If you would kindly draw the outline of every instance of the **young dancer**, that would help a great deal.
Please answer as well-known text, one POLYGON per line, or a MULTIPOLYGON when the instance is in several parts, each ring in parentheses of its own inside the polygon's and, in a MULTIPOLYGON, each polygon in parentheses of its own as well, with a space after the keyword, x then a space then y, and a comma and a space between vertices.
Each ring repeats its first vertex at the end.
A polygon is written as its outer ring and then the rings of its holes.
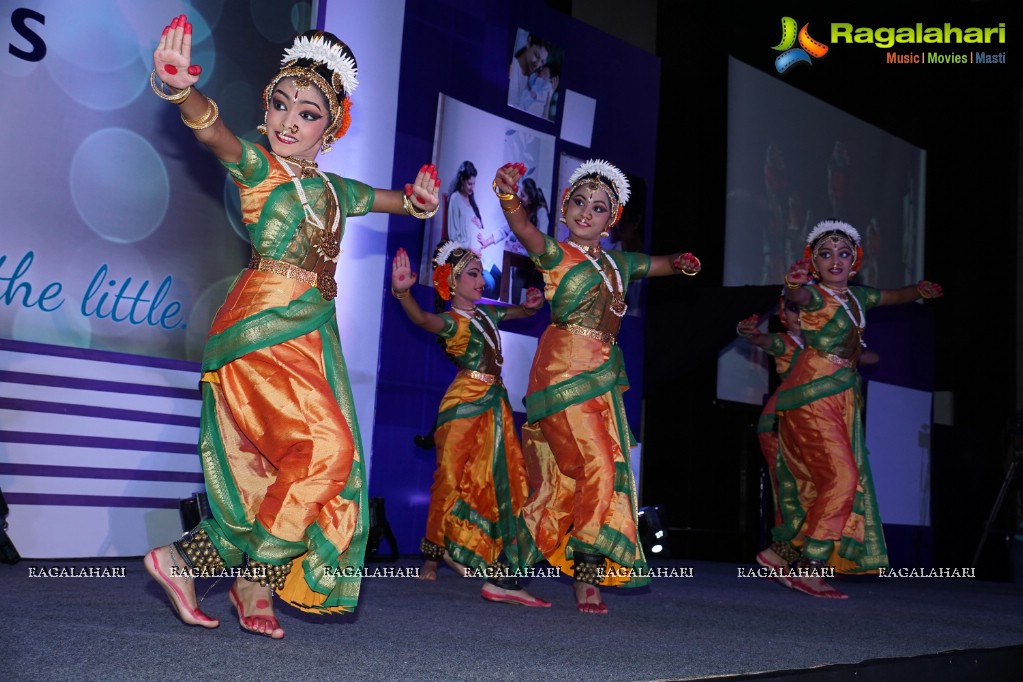
POLYGON ((584 162, 570 177, 571 185, 561 201, 561 217, 570 232, 567 241, 557 242, 530 222, 516 193, 526 168, 521 164, 508 164, 497 170, 493 185, 510 227, 544 277, 546 298, 551 304, 552 324, 543 332, 532 365, 526 402, 528 423, 522 432, 532 492, 523 512, 539 555, 575 578, 574 591, 579 612, 605 614, 608 610, 600 595, 599 585, 634 587, 649 584, 646 561, 637 534, 637 499, 628 453, 635 442, 626 419, 621 393, 629 386, 616 336, 626 309, 625 294, 630 281, 643 277, 699 273, 700 261, 689 252, 667 257, 600 249, 600 240, 621 217, 621 209, 629 201, 629 185, 622 171, 604 160, 584 162))
POLYGON ((196 88, 201 68, 191 62, 192 25, 183 14, 165 28, 154 54, 155 67, 150 79, 155 94, 179 108, 181 120, 226 168, 239 188, 243 219, 251 239, 251 260, 234 281, 213 322, 202 361, 202 406, 199 449, 212 516, 175 543, 153 549, 145 558, 146 569, 165 590, 178 616, 187 624, 213 628, 220 622, 198 608, 193 577, 222 574, 226 567, 239 574, 229 593, 243 630, 277 639, 285 635, 272 606, 273 593, 295 608, 314 613, 343 613, 356 607, 369 523, 362 447, 346 367, 341 351, 334 304, 337 288, 334 277, 347 218, 374 211, 430 217, 438 206, 438 182, 434 168, 425 165, 404 192, 379 189, 318 170, 316 154, 327 151, 348 130, 350 99, 358 84, 356 62, 347 45, 331 34, 315 31, 300 35, 284 53, 281 68, 263 91, 267 147, 240 139, 223 123, 216 103, 196 88))
POLYGON ((804 499, 801 509, 804 542, 799 552, 777 553, 785 563, 794 559, 810 576, 792 578, 791 587, 815 597, 846 598, 824 580, 822 570, 829 564, 842 573, 869 573, 889 564, 864 440, 857 364, 865 347, 866 311, 875 306, 899 304, 942 296, 941 286, 927 281, 893 290, 880 290, 849 284, 863 258, 859 233, 848 223, 830 219, 817 224, 808 234, 803 258, 792 265, 786 277, 786 298, 799 306, 801 327, 806 347, 779 388, 777 400, 781 446, 787 462, 802 462, 813 484, 814 495, 804 499))
POLYGON ((450 302, 450 308, 439 314, 424 312, 408 291, 416 281, 407 252, 400 248, 392 263, 391 291, 411 321, 425 330, 438 336, 446 353, 460 369, 441 401, 435 432, 437 467, 431 492, 426 534, 421 546, 425 560, 421 577, 434 581, 441 558, 464 575, 471 573, 489 576, 480 593, 485 600, 548 608, 550 603, 528 594, 514 576, 528 567, 522 550, 530 544, 520 511, 529 491, 522 452, 501 374, 503 362, 501 339, 498 326, 503 320, 532 316, 544 303, 539 289, 528 290, 525 304, 510 307, 478 304, 486 286, 479 255, 456 241, 445 241, 435 249, 433 279, 438 303, 450 302))
MULTIPOLYGON (((777 390, 771 394, 762 411, 757 428, 758 440, 769 475, 775 512, 771 544, 756 556, 757 564, 774 570, 774 578, 784 586, 791 587, 788 563, 795 560, 803 543, 802 526, 806 514, 802 511, 815 494, 812 481, 803 463, 782 450, 778 433, 778 421, 776 412, 777 390), (790 558, 788 562, 782 556, 790 558)), ((753 315, 738 323, 736 332, 754 346, 760 348, 773 357, 776 371, 782 382, 787 377, 792 365, 805 346, 800 325, 800 310, 796 304, 786 299, 783 292, 779 304, 779 318, 785 331, 783 334, 761 333, 759 329, 759 316, 753 315)), ((864 349, 860 356, 860 364, 872 364, 878 361, 877 353, 864 349)))

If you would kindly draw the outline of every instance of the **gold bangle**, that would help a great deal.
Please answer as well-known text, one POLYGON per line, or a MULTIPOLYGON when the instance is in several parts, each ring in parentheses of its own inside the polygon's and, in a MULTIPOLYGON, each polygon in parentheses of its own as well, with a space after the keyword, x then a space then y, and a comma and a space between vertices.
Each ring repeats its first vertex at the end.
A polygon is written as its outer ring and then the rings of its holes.
POLYGON ((493 190, 497 196, 501 200, 510 200, 515 199, 517 195, 513 193, 502 193, 498 187, 495 179, 492 184, 493 190))
POLYGON ((412 203, 408 196, 403 194, 402 197, 402 202, 404 210, 411 216, 418 219, 427 219, 433 216, 437 211, 437 207, 431 211, 424 211, 416 208, 412 203))
POLYGON ((530 308, 524 305, 520 306, 522 307, 526 315, 529 316, 535 315, 539 310, 539 308, 530 308))
POLYGON ((393 297, 399 300, 406 298, 409 294, 409 290, 407 289, 399 293, 392 285, 391 288, 391 293, 393 297))
POLYGON ((150 81, 151 87, 154 93, 163 100, 179 105, 191 94, 192 85, 174 94, 167 94, 165 90, 166 84, 161 79, 161 87, 157 88, 156 81, 157 77, 156 68, 151 72, 150 81))
POLYGON ((215 101, 207 97, 207 108, 203 115, 198 120, 190 120, 185 117, 183 111, 181 114, 181 119, 185 125, 194 130, 203 130, 213 125, 219 117, 219 109, 215 101))
POLYGON ((521 201, 518 201, 515 206, 511 208, 507 208, 501 205, 501 207, 505 214, 509 215, 514 213, 521 209, 521 201))
POLYGON ((739 326, 741 322, 736 324, 736 332, 738 336, 745 338, 749 338, 755 335, 756 334, 750 333, 744 333, 740 330, 739 326))
POLYGON ((788 275, 785 275, 783 279, 785 284, 787 288, 794 290, 801 288, 802 285, 800 284, 793 283, 789 280, 788 275))
POLYGON ((924 284, 930 284, 930 282, 926 280, 923 280, 916 285, 917 292, 921 299, 928 300, 934 297, 926 294, 923 288, 922 288, 924 284))

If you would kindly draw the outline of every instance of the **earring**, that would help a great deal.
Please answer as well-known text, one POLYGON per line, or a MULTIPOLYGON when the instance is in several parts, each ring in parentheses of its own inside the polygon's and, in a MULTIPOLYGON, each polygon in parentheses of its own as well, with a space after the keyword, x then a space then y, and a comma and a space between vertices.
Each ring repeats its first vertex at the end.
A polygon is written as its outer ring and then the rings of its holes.
POLYGON ((324 137, 320 150, 321 153, 326 154, 332 151, 335 142, 335 138, 331 137, 324 137))
POLYGON ((856 270, 852 270, 851 272, 850 270, 850 277, 852 277, 856 276, 857 272, 856 270))
POLYGON ((606 231, 601 231, 600 233, 600 237, 603 238, 607 238, 609 235, 610 234, 606 231))
POLYGON ((266 123, 266 117, 267 115, 265 111, 264 116, 264 122, 258 125, 256 129, 260 134, 264 136, 268 135, 268 129, 266 123))

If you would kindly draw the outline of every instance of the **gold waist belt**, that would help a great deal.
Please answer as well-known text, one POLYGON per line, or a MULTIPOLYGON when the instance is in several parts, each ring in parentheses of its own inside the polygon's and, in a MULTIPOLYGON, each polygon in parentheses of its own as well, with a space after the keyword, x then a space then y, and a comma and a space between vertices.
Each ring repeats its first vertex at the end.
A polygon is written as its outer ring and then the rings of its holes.
POLYGON ((607 345, 616 345, 616 338, 613 333, 601 331, 569 323, 560 322, 553 325, 559 329, 566 331, 574 335, 584 336, 595 339, 607 345))
POLYGON ((483 373, 475 370, 463 369, 458 372, 460 374, 487 384, 493 385, 495 384, 500 385, 502 381, 499 375, 483 373))
POLYGON ((271 273, 308 284, 319 289, 324 299, 329 301, 337 295, 337 287, 336 282, 330 274, 324 273, 318 273, 304 269, 290 263, 253 254, 247 268, 271 273))
POLYGON ((811 348, 810 348, 815 354, 836 365, 847 367, 855 368, 858 363, 854 360, 849 359, 833 354, 824 352, 811 348))

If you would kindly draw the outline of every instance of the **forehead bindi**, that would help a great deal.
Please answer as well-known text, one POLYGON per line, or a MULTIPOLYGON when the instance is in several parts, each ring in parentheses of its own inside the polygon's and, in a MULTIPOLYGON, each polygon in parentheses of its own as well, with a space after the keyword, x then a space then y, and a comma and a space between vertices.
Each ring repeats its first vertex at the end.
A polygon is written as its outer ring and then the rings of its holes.
POLYGON ((314 87, 296 87, 293 82, 283 82, 275 89, 275 93, 297 104, 311 106, 322 112, 323 110, 323 95, 314 87))
POLYGON ((843 240, 837 239, 830 239, 821 243, 817 249, 817 253, 826 252, 830 254, 834 253, 847 252, 853 251, 853 247, 848 243, 843 240))
POLYGON ((585 200, 590 203, 600 203, 605 205, 609 205, 609 198, 607 192, 598 186, 582 186, 572 195, 585 200))

